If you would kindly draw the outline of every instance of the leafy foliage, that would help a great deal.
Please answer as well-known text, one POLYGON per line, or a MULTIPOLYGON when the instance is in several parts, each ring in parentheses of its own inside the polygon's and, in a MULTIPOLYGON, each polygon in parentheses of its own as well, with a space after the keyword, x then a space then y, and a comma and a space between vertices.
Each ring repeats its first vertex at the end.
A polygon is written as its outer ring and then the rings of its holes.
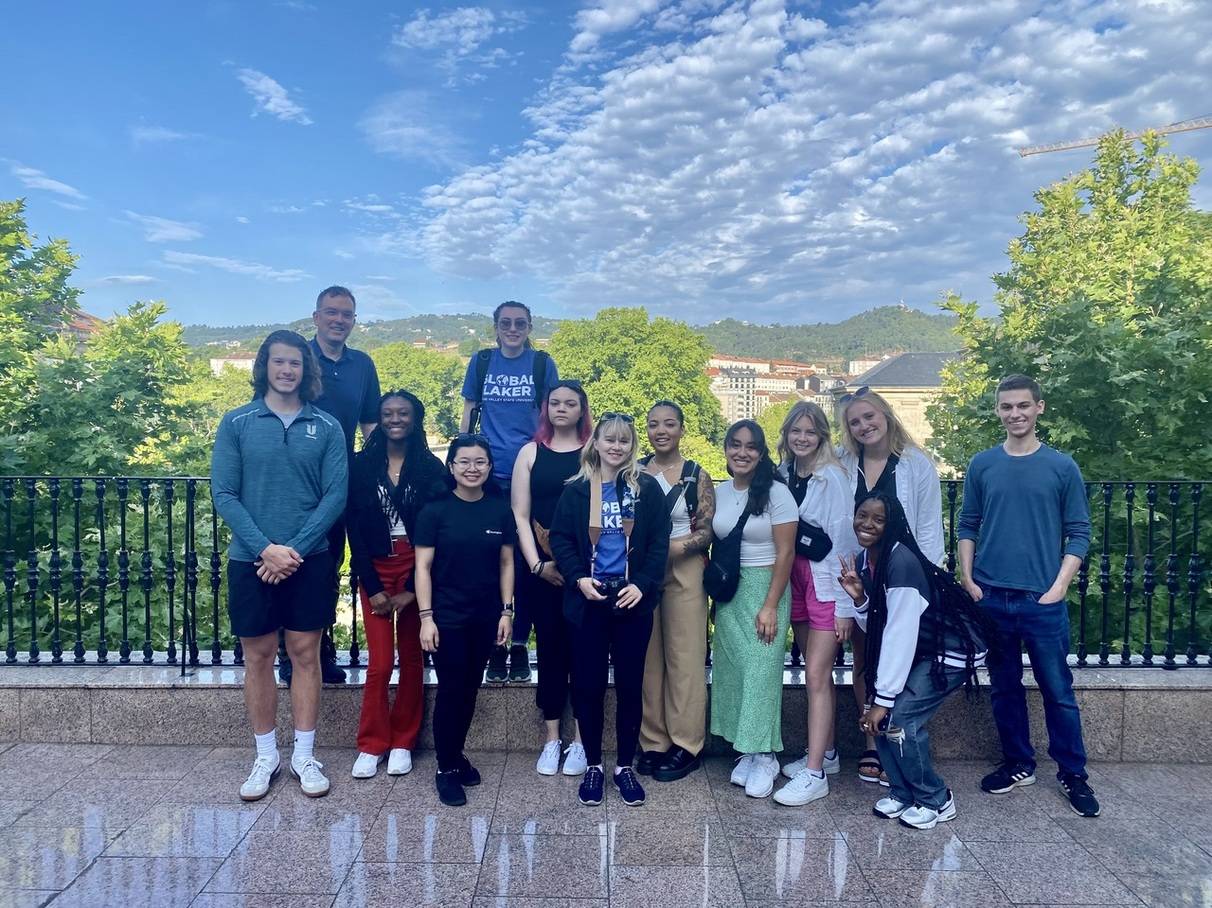
POLYGON ((1040 424, 1048 442, 1074 455, 1088 478, 1206 478, 1212 468, 1206 413, 1212 388, 1212 235, 1208 216, 1192 211, 1190 194, 1199 172, 1194 161, 1163 153, 1163 140, 1148 134, 1138 147, 1118 132, 1101 140, 1092 168, 1035 193, 1039 208, 1024 217, 1026 231, 1009 245, 1010 270, 995 276, 999 319, 981 318, 975 304, 950 296, 942 307, 956 316, 965 354, 945 368, 942 396, 929 412, 940 454, 961 470, 973 453, 998 441, 1003 436, 992 412, 995 379, 1012 372, 1030 373, 1043 385, 1048 408, 1040 424))
POLYGON ((382 391, 402 389, 415 394, 426 406, 426 431, 448 439, 457 433, 462 410, 462 400, 460 393, 465 368, 458 357, 423 348, 417 348, 408 343, 393 343, 373 350, 371 354, 379 375, 382 391))

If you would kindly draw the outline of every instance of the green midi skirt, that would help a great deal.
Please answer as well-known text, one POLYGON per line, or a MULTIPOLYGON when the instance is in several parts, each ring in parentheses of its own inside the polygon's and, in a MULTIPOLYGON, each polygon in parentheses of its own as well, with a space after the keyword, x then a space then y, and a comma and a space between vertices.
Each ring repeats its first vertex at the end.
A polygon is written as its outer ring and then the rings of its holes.
POLYGON ((781 707, 786 634, 790 623, 790 589, 784 590, 777 609, 777 631, 773 644, 763 644, 757 637, 755 619, 766 598, 773 572, 772 567, 742 567, 737 594, 732 601, 716 607, 712 645, 711 732, 727 740, 740 753, 780 752, 783 748, 781 733, 781 707))

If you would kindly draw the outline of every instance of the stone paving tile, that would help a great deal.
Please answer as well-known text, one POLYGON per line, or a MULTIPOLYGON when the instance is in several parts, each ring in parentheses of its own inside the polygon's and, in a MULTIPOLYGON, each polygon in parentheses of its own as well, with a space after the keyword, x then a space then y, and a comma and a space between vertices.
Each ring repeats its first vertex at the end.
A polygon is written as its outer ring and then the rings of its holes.
POLYGON ((1107 867, 1118 873, 1173 876, 1182 878, 1201 877, 1212 880, 1212 855, 1178 834, 1170 825, 1162 821, 1137 820, 1133 822, 1101 819, 1097 822, 1079 822, 1076 816, 1065 828, 1078 843, 1107 867))
POLYGON ((835 832, 832 839, 802 837, 773 839, 750 837, 735 837, 730 841, 743 895, 747 903, 755 901, 780 901, 802 905, 825 901, 857 902, 874 900, 874 893, 840 832, 835 832))
POLYGON ((967 846, 1001 890, 1013 903, 1030 904, 1049 901, 1065 904, 1137 904, 1140 900, 1091 854, 1078 845, 1020 843, 1010 846, 1003 843, 974 843, 967 846))
POLYGON ((994 908, 1013 904, 1000 890, 991 876, 983 872, 933 870, 899 870, 895 874, 869 873, 868 878, 880 905, 892 908, 913 908, 918 905, 933 908, 994 908))
POLYGON ((330 893, 318 894, 304 894, 300 893, 280 894, 252 893, 247 894, 227 893, 214 894, 202 892, 190 904, 190 908, 331 908, 336 895, 330 893))
POLYGON ((492 834, 488 840, 475 894, 481 896, 601 898, 608 895, 608 844, 606 835, 570 835, 492 834))
POLYGON ((742 902, 740 883, 735 870, 731 867, 619 866, 611 867, 609 888, 611 903, 624 906, 643 905, 652 908, 681 908, 688 905, 702 906, 706 908, 730 908, 742 902))
POLYGON ((1158 908, 1179 908, 1183 906, 1198 906, 1204 908, 1212 904, 1212 879, 1206 873, 1190 876, 1170 873, 1164 876, 1121 873, 1117 871, 1116 876, 1123 883, 1146 905, 1158 908))
POLYGON ((384 807, 373 825, 363 836, 363 846, 356 859, 363 862, 413 863, 464 863, 477 864, 482 860, 491 824, 491 813, 451 809, 444 807, 420 811, 408 806, 401 807, 393 803, 384 807))
POLYGON ((27 890, 11 889, 0 893, 0 907, 5 908, 40 908, 49 904, 51 900, 60 894, 60 890, 27 890))
POLYGON ((145 812, 162 797, 172 783, 161 781, 123 780, 93 780, 78 778, 69 782, 16 821, 18 827, 44 826, 77 827, 99 827, 116 834, 121 832, 145 812))
POLYGON ((188 904, 200 891, 221 863, 218 859, 118 857, 100 857, 55 900, 54 904, 66 908, 94 908, 99 905, 121 905, 125 908, 158 908, 163 905, 188 904))
POLYGON ((611 903, 607 898, 595 899, 577 899, 557 897, 551 898, 514 898, 502 896, 495 897, 476 896, 472 903, 472 908, 607 908, 611 903))
POLYGON ((113 837, 100 828, 92 827, 85 828, 36 827, 32 828, 12 828, 0 831, 0 892, 11 888, 30 889, 62 889, 78 876, 96 857, 102 853, 113 837))
POLYGON ((334 908, 360 908, 371 905, 393 905, 398 904, 423 905, 427 908, 469 908, 475 894, 478 869, 475 865, 453 864, 386 863, 357 863, 349 873, 334 901, 334 908))
POLYGON ((262 893, 335 893, 339 890, 362 843, 359 837, 332 828, 313 832, 249 832, 206 885, 206 892, 262 893))
POLYGON ((206 746, 119 745, 111 747, 100 759, 85 766, 76 779, 98 779, 180 780, 189 774, 193 768, 207 756, 211 749, 206 746))
POLYGON ((733 861, 727 835, 723 824, 716 813, 685 814, 671 810, 653 811, 645 808, 612 811, 607 824, 611 865, 636 866, 668 865, 707 866, 732 866, 733 861))
POLYGON ((22 816, 37 806, 41 802, 36 800, 0 800, 0 829, 6 828, 14 823, 22 816))
POLYGON ((882 820, 870 815, 870 818, 854 817, 839 818, 838 823, 851 855, 870 879, 877 875, 885 875, 890 871, 915 870, 956 871, 978 871, 982 869, 976 859, 956 835, 950 824, 941 824, 930 830, 909 829, 894 821, 882 820))
POLYGON ((263 802, 249 805, 241 803, 224 805, 158 804, 130 825, 106 850, 105 856, 227 858, 266 808, 263 802))

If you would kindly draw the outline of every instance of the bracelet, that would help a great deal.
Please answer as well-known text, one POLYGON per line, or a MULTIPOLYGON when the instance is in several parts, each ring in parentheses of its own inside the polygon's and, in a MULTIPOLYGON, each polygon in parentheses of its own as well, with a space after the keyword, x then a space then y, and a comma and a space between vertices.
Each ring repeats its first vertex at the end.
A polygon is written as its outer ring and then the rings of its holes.
POLYGON ((541 559, 540 558, 531 569, 532 575, 536 576, 540 575, 547 562, 541 559))
POLYGON ((418 614, 420 618, 431 617, 433 613, 433 609, 425 609, 423 610, 419 610, 418 614))
POLYGON ((506 609, 501 612, 501 617, 510 617, 512 620, 515 614, 513 609, 506 609))

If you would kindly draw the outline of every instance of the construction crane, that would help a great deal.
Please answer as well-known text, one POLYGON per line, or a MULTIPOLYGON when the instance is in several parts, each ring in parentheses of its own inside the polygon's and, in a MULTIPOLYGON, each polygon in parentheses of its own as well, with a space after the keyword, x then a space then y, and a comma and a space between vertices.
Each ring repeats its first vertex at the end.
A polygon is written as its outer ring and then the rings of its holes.
MULTIPOLYGON (((1147 132, 1153 132, 1161 135, 1212 128, 1212 117, 1199 117, 1173 123, 1169 125, 1149 130, 1141 130, 1124 133, 1127 139, 1139 138, 1147 132)), ((1102 136, 1062 142, 1023 147, 1016 149, 1021 157, 1093 146, 1097 145, 1102 136)))

